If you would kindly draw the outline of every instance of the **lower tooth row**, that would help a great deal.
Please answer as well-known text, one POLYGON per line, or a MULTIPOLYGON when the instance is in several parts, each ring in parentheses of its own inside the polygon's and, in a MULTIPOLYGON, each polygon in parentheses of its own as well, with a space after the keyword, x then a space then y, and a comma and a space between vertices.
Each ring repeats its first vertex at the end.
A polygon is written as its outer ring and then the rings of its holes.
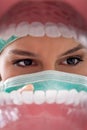
POLYGON ((33 104, 31 103, 40 104, 46 103, 51 104, 55 103, 58 104, 63 104, 63 103, 67 105, 68 105, 72 104, 76 106, 76 105, 86 103, 87 105, 87 92, 81 91, 82 92, 77 92, 77 91, 73 89, 73 90, 68 91, 66 90, 62 90, 58 91, 54 90, 47 90, 46 92, 42 91, 38 90, 40 91, 34 91, 36 92, 30 91, 24 91, 21 93, 17 91, 13 91, 10 93, 1 92, 0 95, 0 105, 7 104, 15 104, 19 105, 24 103, 27 104, 33 104))

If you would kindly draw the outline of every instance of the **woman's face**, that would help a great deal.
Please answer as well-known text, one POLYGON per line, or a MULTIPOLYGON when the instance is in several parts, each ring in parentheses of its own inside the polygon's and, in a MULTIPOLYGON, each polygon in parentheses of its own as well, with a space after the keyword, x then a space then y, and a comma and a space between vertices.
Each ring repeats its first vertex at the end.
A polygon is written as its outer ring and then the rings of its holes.
POLYGON ((27 37, 21 38, 20 39, 15 41, 14 43, 7 46, 3 51, 0 56, 0 72, 1 78, 3 81, 11 77, 24 74, 28 74, 46 70, 54 70, 66 72, 71 73, 79 74, 84 75, 86 76, 87 74, 87 49, 77 42, 76 43, 73 39, 59 38, 49 38, 45 36, 46 37, 36 37, 38 38, 28 36, 27 37))

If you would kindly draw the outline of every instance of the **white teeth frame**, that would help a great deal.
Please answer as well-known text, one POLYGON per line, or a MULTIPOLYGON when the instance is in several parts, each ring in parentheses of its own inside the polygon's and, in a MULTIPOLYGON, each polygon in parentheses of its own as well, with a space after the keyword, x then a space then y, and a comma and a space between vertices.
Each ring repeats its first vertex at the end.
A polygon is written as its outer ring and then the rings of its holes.
POLYGON ((7 105, 16 104, 14 105, 30 104, 36 104, 40 105, 45 103, 48 104, 60 104, 71 105, 76 106, 80 105, 82 107, 86 106, 87 108, 87 92, 83 91, 78 92, 74 89, 70 90, 62 90, 58 91, 54 90, 48 90, 45 92, 41 90, 35 91, 36 92, 30 91, 25 91, 21 93, 20 93, 17 91, 12 91, 11 93, 1 92, 0 93, 0 106, 7 105))
POLYGON ((87 34, 86 30, 85 32, 75 28, 70 25, 67 26, 67 25, 60 23, 57 24, 49 22, 45 24, 43 24, 40 22, 32 22, 30 25, 29 23, 24 21, 24 22, 19 23, 18 25, 14 24, 12 24, 7 27, 5 26, 7 25, 2 25, 0 28, 0 38, 4 40, 8 40, 12 35, 19 37, 17 38, 23 37, 29 35, 29 36, 38 37, 44 37, 45 35, 49 37, 55 38, 60 37, 68 38, 72 38, 76 41, 82 43, 83 45, 87 45, 87 34))

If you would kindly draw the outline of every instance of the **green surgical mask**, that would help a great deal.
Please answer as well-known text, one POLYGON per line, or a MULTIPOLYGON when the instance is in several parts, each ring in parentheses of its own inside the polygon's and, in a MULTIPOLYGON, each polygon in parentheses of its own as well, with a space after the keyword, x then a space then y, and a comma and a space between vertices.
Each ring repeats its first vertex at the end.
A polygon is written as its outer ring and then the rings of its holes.
POLYGON ((83 91, 87 91, 87 77, 85 76, 84 76, 73 74, 57 71, 51 70, 50 70, 46 70, 48 71, 44 71, 31 74, 27 74, 14 77, 8 79, 4 82, 1 82, 1 91, 10 92, 14 90, 17 90, 25 86, 26 85, 33 84, 34 88, 34 91, 41 90, 45 91, 48 90, 70 90, 74 89, 78 91, 78 92, 83 91))

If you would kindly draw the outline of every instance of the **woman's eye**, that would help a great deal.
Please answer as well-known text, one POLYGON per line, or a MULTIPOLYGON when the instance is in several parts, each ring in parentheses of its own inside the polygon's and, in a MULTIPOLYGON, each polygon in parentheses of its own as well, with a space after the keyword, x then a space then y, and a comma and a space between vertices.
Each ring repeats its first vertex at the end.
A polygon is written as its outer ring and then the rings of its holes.
POLYGON ((65 61, 61 63, 67 65, 72 65, 72 66, 76 65, 82 61, 83 61, 81 57, 69 57, 65 60, 63 60, 65 61))
POLYGON ((35 62, 31 59, 21 59, 23 60, 18 60, 13 63, 14 65, 23 67, 35 65, 35 62))

